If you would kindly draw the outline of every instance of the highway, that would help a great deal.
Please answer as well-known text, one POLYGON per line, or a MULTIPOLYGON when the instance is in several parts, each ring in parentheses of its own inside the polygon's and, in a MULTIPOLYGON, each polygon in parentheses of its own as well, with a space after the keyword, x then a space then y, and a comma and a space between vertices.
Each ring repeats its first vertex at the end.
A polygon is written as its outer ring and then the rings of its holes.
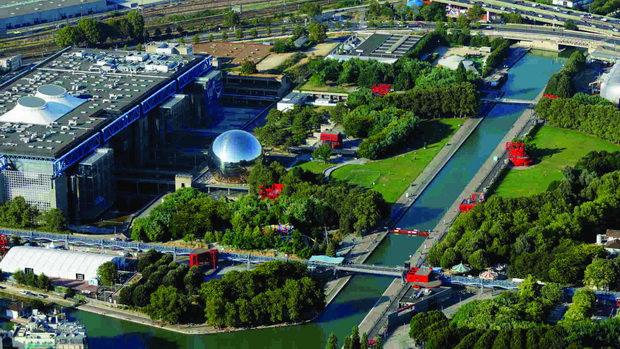
POLYGON ((563 26, 565 21, 570 19, 577 25, 578 29, 591 32, 606 33, 612 35, 620 35, 620 19, 591 14, 586 12, 581 12, 565 8, 548 5, 544 5, 533 2, 517 0, 484 0, 480 1, 468 0, 434 0, 436 2, 470 8, 477 4, 482 5, 485 10, 494 13, 515 13, 534 21, 563 26))

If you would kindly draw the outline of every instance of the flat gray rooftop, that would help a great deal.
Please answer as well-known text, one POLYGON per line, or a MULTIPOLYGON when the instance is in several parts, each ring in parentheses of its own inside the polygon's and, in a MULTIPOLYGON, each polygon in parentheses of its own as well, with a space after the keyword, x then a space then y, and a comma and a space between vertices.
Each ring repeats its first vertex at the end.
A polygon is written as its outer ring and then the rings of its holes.
MULTIPOLYGON (((86 5, 91 3, 104 2, 104 0, 0 0, 0 19, 9 18, 51 10, 55 10, 78 5, 86 5)), ((88 7, 83 10, 87 11, 88 7)))
POLYGON ((422 36, 420 36, 389 34, 373 34, 362 42, 354 51, 363 56, 387 58, 399 58, 412 49, 422 36))
POLYGON ((151 90, 155 90, 169 81, 172 76, 197 57, 190 56, 134 53, 121 51, 87 50, 73 49, 39 67, 0 90, 0 116, 12 109, 20 97, 34 95, 38 87, 51 84, 63 87, 68 93, 86 101, 48 126, 20 123, 0 123, 0 153, 41 157, 57 157, 120 115, 151 90))

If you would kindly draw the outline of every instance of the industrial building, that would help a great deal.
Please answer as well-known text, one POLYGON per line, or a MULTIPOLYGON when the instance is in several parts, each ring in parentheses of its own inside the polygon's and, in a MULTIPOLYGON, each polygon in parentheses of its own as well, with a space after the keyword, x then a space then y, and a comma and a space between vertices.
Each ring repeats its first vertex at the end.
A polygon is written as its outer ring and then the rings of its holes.
POLYGON ((206 123, 213 116, 217 102, 222 93, 222 73, 212 68, 211 57, 160 53, 65 49, 38 64, 0 86, 0 202, 20 196, 41 210, 60 209, 73 221, 94 219, 112 205, 117 199, 117 190, 132 193, 120 179, 152 178, 155 174, 148 169, 175 168, 175 164, 191 163, 184 156, 189 157, 178 146, 183 128, 206 123))
POLYGON ((230 177, 238 175, 244 172, 245 168, 253 164, 255 160, 259 158, 262 153, 262 148, 259 141, 251 134, 245 131, 239 130, 232 130, 223 133, 217 137, 212 144, 211 161, 211 168, 225 177, 230 177))
POLYGON ((350 37, 332 51, 326 58, 342 60, 348 60, 353 58, 364 59, 372 59, 387 63, 394 63, 412 49, 413 49, 422 36, 391 34, 377 34, 365 35, 356 33, 350 37))
POLYGON ((600 87, 600 96, 610 101, 615 104, 619 104, 620 98, 620 62, 616 62, 613 66, 608 73, 603 74, 601 78, 602 81, 600 87))
POLYGON ((0 262, 0 268, 3 272, 14 273, 19 270, 23 272, 32 272, 37 275, 44 273, 47 277, 83 281, 87 281, 96 285, 98 284, 97 269, 103 264, 107 262, 113 262, 119 270, 124 267, 125 263, 124 257, 116 255, 101 254, 35 247, 25 246, 16 246, 11 248, 0 262))
POLYGON ((9 0, 3 1, 0 5, 0 32, 11 29, 74 18, 95 13, 104 12, 112 9, 106 0, 9 0))

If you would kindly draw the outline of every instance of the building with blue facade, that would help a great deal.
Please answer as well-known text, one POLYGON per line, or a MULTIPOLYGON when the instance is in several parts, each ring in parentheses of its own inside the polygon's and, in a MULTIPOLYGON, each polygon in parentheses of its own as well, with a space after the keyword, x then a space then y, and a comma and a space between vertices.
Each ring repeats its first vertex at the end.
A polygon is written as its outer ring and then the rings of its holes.
POLYGON ((179 130, 200 123, 208 118, 222 92, 221 74, 212 68, 210 56, 203 56, 115 51, 65 49, 10 80, 0 85, 0 202, 21 196, 42 210, 59 208, 73 220, 94 219, 116 201, 117 181, 121 169, 158 167, 179 155, 175 151, 179 130))

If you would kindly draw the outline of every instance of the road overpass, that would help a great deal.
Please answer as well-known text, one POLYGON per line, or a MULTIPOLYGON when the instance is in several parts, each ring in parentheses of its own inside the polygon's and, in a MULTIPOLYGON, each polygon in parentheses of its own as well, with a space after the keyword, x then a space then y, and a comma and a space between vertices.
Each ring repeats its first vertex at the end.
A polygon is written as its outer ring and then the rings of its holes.
POLYGON ((559 26, 563 26, 566 20, 572 20, 576 25, 579 30, 610 35, 620 36, 620 20, 612 17, 603 17, 599 15, 591 16, 594 18, 584 18, 591 15, 586 12, 582 12, 564 8, 558 10, 554 10, 552 5, 538 4, 534 2, 526 1, 504 0, 505 1, 493 0, 480 0, 476 1, 468 0, 433 0, 433 1, 463 8, 470 8, 478 3, 482 5, 484 10, 488 12, 497 14, 506 13, 516 13, 527 19, 537 22, 550 24, 559 26))
POLYGON ((502 98, 481 98, 481 101, 486 102, 495 103, 516 104, 523 104, 530 105, 536 102, 533 100, 522 100, 518 99, 502 98))

